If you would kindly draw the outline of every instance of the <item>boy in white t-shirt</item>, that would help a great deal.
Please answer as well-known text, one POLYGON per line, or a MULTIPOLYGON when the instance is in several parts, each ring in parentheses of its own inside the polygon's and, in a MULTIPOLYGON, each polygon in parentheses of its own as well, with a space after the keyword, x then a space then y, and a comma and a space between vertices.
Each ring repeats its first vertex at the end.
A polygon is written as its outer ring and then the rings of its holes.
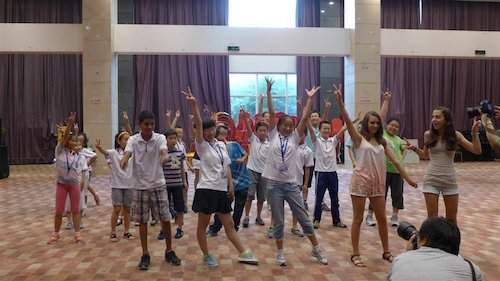
POLYGON ((153 113, 148 111, 142 111, 139 116, 139 126, 141 130, 138 134, 132 136, 128 139, 123 158, 120 164, 123 170, 127 167, 129 158, 133 156, 132 161, 135 184, 132 205, 132 214, 133 220, 140 223, 140 237, 143 253, 140 262, 138 266, 140 270, 148 270, 150 263, 150 256, 148 250, 147 237, 147 224, 149 220, 149 214, 151 211, 152 217, 160 219, 166 238, 166 243, 165 260, 171 264, 177 266, 181 264, 181 260, 176 255, 171 246, 171 228, 170 224, 171 216, 168 208, 169 204, 165 187, 165 180, 163 172, 163 164, 167 157, 167 145, 165 136, 154 132, 155 122, 155 117, 153 113))
MULTIPOLYGON (((336 148, 342 135, 346 129, 346 126, 342 127, 334 137, 329 137, 332 129, 329 121, 321 121, 319 125, 320 137, 316 137, 313 133, 311 139, 316 149, 316 159, 315 172, 317 172, 317 189, 315 204, 314 219, 313 224, 315 229, 319 228, 322 214, 322 206, 321 206, 326 191, 328 188, 331 202, 331 213, 333 222, 333 226, 343 228, 347 227, 340 219, 338 193, 338 185, 336 148)), ((312 125, 310 124, 307 126, 312 130, 312 125)))

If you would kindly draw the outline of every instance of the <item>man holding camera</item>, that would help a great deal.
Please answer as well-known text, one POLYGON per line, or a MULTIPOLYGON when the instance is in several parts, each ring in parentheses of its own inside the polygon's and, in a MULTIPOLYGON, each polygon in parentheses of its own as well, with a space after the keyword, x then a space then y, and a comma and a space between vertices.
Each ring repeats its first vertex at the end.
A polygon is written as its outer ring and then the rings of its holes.
MULTIPOLYGON (((500 132, 496 130, 491 119, 492 117, 488 114, 482 114, 481 118, 483 126, 484 127, 486 131, 486 135, 491 146, 493 150, 500 150, 500 132)), ((494 109, 496 118, 500 119, 500 106, 495 106, 494 109)))
POLYGON ((436 217, 425 220, 421 227, 420 231, 416 231, 415 227, 408 223, 401 223, 398 229, 398 234, 409 241, 407 247, 408 251, 395 258, 387 276, 387 280, 477 280, 483 280, 482 274, 478 266, 466 260, 459 256, 460 239, 460 232, 458 228, 452 221, 442 217, 436 217))

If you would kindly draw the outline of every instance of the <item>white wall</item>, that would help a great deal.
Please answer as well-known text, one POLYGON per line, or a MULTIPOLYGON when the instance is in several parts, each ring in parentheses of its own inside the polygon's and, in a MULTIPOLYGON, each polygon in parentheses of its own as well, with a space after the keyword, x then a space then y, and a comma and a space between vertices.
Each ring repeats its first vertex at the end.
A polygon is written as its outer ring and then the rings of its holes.
POLYGON ((81 53, 83 49, 82 28, 82 24, 6 24, 4 23, 0 25, 0 53, 81 53))
POLYGON ((456 57, 479 58, 500 58, 500 32, 459 31, 427 30, 389 29, 381 29, 381 55, 386 56, 417 57, 456 57), (475 55, 475 50, 485 50, 487 55, 481 56, 475 55))
POLYGON ((296 56, 246 56, 240 55, 238 56, 229 56, 229 68, 231 73, 296 73, 296 56))
POLYGON ((253 55, 309 55, 344 56, 349 54, 350 30, 338 28, 244 28, 221 26, 193 26, 171 25, 120 25, 115 25, 115 51, 119 54, 123 53, 128 54, 132 53, 141 54, 210 54, 253 55), (240 52, 228 52, 226 47, 230 45, 240 46, 240 52))

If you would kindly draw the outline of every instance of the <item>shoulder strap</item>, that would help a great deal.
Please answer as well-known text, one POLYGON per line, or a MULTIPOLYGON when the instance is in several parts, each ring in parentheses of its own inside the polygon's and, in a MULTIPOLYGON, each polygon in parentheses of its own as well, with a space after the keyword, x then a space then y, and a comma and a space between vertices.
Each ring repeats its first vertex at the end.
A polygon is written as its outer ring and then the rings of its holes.
POLYGON ((474 267, 470 261, 466 259, 463 259, 467 262, 468 262, 471 269, 472 275, 472 279, 473 281, 477 281, 476 277, 476 273, 474 267))

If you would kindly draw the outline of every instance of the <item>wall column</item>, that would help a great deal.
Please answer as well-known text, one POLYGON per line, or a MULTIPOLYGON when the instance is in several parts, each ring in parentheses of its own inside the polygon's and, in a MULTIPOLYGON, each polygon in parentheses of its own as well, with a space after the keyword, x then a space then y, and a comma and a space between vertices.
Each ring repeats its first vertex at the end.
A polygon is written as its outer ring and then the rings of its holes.
MULTIPOLYGON (((352 29, 351 44, 351 55, 345 58, 345 64, 344 68, 345 72, 344 99, 345 104, 351 118, 354 119, 357 112, 361 111, 363 116, 366 112, 373 110, 379 112, 380 107, 381 77, 380 71, 381 61, 380 47, 381 5, 380 0, 354 0, 345 2, 345 28, 352 29)), ((347 146, 345 152, 345 156, 347 166, 353 165, 348 156, 347 146)))
MULTIPOLYGON (((82 63, 83 65, 83 109, 84 131, 88 134, 90 143, 95 143, 95 139, 99 138, 103 147, 108 149, 113 147, 114 137, 118 130, 118 88, 117 57, 113 51, 113 26, 116 22, 117 16, 117 0, 82 0, 82 25, 83 47, 82 63)), ((94 167, 96 172, 102 171, 106 168, 106 163, 100 155, 99 160, 94 167)))

